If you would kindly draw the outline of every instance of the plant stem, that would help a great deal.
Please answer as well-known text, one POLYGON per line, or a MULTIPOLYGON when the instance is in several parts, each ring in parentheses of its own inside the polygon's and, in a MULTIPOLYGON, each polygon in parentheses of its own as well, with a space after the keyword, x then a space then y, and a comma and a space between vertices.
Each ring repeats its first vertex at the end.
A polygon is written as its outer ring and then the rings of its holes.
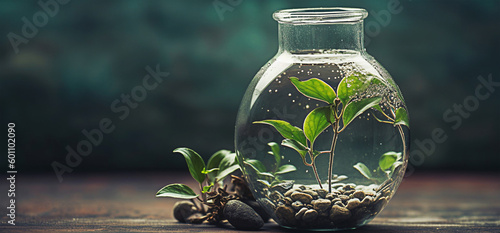
POLYGON ((205 213, 204 203, 208 202, 207 201, 206 193, 203 193, 203 186, 200 182, 200 190, 202 198, 201 209, 201 211, 204 215, 205 213))
POLYGON ((401 125, 397 125, 397 127, 400 133, 402 139, 403 147, 403 160, 405 159, 406 149, 406 144, 404 136, 404 133, 402 128, 401 125))
POLYGON ((330 194, 332 191, 332 182, 333 166, 334 152, 338 136, 339 120, 337 119, 332 127, 333 127, 333 131, 334 135, 332 140, 331 149, 329 161, 328 180, 328 190, 330 194))
POLYGON ((312 165, 313 171, 315 175, 317 181, 321 189, 323 189, 320 178, 319 179, 319 174, 318 174, 314 160, 313 158, 312 163, 312 165))

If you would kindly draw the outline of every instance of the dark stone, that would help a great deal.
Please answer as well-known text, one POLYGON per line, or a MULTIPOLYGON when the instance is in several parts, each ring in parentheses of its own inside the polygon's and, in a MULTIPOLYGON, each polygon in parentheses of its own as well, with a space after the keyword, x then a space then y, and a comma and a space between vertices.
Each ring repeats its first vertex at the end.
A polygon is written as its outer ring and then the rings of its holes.
POLYGON ((288 226, 294 226, 295 224, 295 214, 294 210, 290 207, 286 206, 279 206, 275 211, 276 216, 281 225, 288 226))
POLYGON ((264 222, 268 222, 270 218, 270 217, 265 210, 257 201, 251 200, 244 200, 243 202, 248 205, 258 213, 261 217, 264 222))
POLYGON ((236 200, 230 200, 225 206, 223 212, 224 217, 229 221, 229 223, 237 229, 246 230, 258 230, 264 225, 264 221, 256 211, 248 205, 240 201, 236 200))
POLYGON ((314 198, 310 195, 305 193, 298 192, 294 192, 293 194, 292 192, 291 198, 293 201, 297 201, 297 200, 302 202, 303 203, 310 203, 313 199, 314 198))
POLYGON ((173 213, 176 220, 182 223, 185 223, 187 218, 194 214, 198 212, 197 209, 193 203, 189 201, 179 201, 175 203, 173 209, 173 213))

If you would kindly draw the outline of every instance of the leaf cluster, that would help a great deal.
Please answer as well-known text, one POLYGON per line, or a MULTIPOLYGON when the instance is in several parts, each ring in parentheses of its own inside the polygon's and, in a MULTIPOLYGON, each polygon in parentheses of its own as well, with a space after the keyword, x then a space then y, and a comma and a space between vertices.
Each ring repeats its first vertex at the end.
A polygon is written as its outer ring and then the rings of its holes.
POLYGON ((382 183, 385 180, 391 177, 394 172, 403 164, 402 159, 402 152, 397 152, 390 151, 385 153, 379 158, 378 167, 375 169, 371 170, 364 164, 360 162, 352 166, 361 173, 364 177, 377 183, 378 184, 382 183))
MULTIPOLYGON (((184 156, 189 171, 192 177, 199 183, 202 196, 205 197, 205 193, 212 191, 216 184, 220 184, 221 181, 230 174, 240 169, 236 155, 236 154, 228 150, 220 150, 213 154, 209 159, 206 164, 200 155, 192 149, 186 148, 178 148, 173 151, 184 156)), ((188 185, 174 183, 176 184, 170 184, 162 188, 156 193, 156 197, 169 197, 183 199, 191 199, 198 198, 199 195, 194 192, 188 185)))

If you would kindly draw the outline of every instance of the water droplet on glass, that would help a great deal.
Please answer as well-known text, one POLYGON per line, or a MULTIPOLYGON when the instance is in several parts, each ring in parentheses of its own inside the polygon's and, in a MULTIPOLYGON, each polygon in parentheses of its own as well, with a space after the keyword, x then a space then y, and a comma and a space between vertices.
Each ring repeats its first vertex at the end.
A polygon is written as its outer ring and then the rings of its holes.
POLYGON ((291 96, 293 94, 289 93, 288 96, 291 96))
POLYGON ((306 173, 310 172, 308 171, 310 170, 305 170, 306 173))
POLYGON ((269 90, 269 93, 272 93, 272 90, 269 90))
POLYGON ((278 92, 278 89, 275 89, 275 93, 278 92))
POLYGON ((296 100, 292 100, 293 104, 295 101, 296 100))
POLYGON ((307 108, 305 109, 309 109, 310 106, 308 105, 304 106, 307 108))

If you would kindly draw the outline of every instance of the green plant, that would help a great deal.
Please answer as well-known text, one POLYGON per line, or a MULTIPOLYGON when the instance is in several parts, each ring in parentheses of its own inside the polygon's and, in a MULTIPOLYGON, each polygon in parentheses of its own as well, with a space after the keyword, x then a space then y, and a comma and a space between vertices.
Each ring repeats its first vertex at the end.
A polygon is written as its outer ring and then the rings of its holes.
MULTIPOLYGON (((206 213, 204 205, 221 209, 219 204, 212 201, 222 194, 225 197, 229 196, 224 187, 222 188, 224 178, 239 169, 240 169, 236 155, 227 150, 220 150, 212 155, 206 164, 198 153, 188 148, 178 148, 173 151, 182 154, 186 161, 190 174, 199 184, 199 194, 195 193, 190 187, 184 184, 170 184, 162 188, 156 193, 156 197, 167 197, 191 200, 198 210, 199 211, 204 214, 206 213), (197 205, 194 199, 197 199, 201 204, 197 205)), ((218 211, 208 211, 210 212, 199 220, 211 219, 219 220, 218 211)))
POLYGON ((258 179, 259 182, 269 187, 273 185, 281 182, 278 176, 291 172, 296 171, 296 167, 290 164, 281 165, 282 156, 280 153, 280 146, 275 142, 268 143, 271 149, 268 153, 274 157, 275 161, 273 168, 269 171, 267 170, 265 165, 260 161, 255 159, 249 159, 244 161, 243 163, 251 168, 255 170, 260 179, 258 179))
MULTIPOLYGON (((358 116, 370 108, 378 106, 382 99, 382 93, 368 89, 377 86, 386 86, 391 85, 395 87, 393 83, 386 84, 371 74, 365 74, 355 73, 351 75, 344 77, 337 86, 337 92, 329 85, 323 81, 317 78, 312 78, 308 80, 302 81, 295 77, 290 77, 290 81, 301 94, 307 97, 323 102, 326 106, 317 107, 310 112, 304 120, 302 129, 282 120, 265 120, 253 122, 260 124, 267 124, 272 126, 285 138, 281 144, 298 152, 301 157, 304 164, 313 168, 316 180, 322 189, 322 184, 315 163, 315 159, 322 154, 329 154, 328 179, 328 190, 331 194, 332 189, 333 159, 338 135, 345 130, 350 123, 358 116), (330 150, 318 151, 314 149, 314 143, 320 134, 331 127, 333 133, 330 150), (307 161, 306 154, 310 157, 310 162, 307 161)), ((403 123, 406 119, 400 119, 403 123)), ((405 118, 401 114, 400 118, 405 118)))
POLYGON ((353 167, 360 172, 363 176, 377 184, 381 184, 383 182, 387 179, 390 179, 395 170, 403 164, 402 159, 402 153, 399 153, 391 151, 383 154, 379 159, 378 165, 380 165, 375 169, 371 170, 364 164, 360 162, 354 165, 353 167))

